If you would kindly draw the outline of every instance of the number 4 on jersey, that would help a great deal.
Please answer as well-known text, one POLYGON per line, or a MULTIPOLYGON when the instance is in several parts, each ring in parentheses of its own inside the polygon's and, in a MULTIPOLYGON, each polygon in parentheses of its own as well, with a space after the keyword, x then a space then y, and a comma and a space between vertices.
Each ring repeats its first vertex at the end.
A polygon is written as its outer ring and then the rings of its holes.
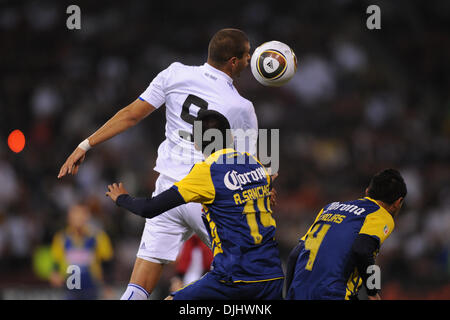
POLYGON ((331 225, 323 223, 317 223, 307 235, 304 243, 305 249, 310 251, 309 258, 305 267, 306 270, 312 271, 312 270, 317 253, 322 242, 331 225))

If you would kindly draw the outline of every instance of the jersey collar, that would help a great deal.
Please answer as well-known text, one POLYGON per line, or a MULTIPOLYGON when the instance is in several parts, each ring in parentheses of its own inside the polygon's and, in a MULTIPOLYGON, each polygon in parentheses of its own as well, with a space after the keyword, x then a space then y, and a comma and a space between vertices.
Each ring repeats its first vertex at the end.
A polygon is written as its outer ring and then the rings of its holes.
POLYGON ((371 198, 367 196, 363 198, 373 202, 379 206, 381 210, 386 212, 390 217, 392 215, 382 206, 374 199, 371 198))
POLYGON ((367 196, 365 196, 364 199, 368 200, 377 204, 377 205, 381 207, 376 200, 373 199, 367 196))
POLYGON ((220 70, 219 70, 207 63, 204 63, 203 67, 204 66, 210 72, 215 74, 216 75, 221 77, 231 84, 233 83, 233 79, 227 74, 220 70))
POLYGON ((211 164, 216 161, 217 161, 220 156, 226 154, 237 151, 232 148, 226 148, 217 151, 210 155, 205 161, 207 164, 211 164))

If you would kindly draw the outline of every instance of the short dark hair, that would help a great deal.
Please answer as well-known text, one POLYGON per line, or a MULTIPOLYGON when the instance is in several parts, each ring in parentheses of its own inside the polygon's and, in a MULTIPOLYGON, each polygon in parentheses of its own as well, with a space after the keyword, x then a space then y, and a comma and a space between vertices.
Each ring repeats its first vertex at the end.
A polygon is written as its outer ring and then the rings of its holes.
POLYGON ((384 202, 390 204, 394 203, 397 199, 406 197, 407 192, 407 188, 403 178, 399 171, 390 168, 379 172, 373 176, 369 184, 368 191, 368 196, 375 200, 379 200, 384 202))
MULTIPOLYGON (((211 129, 215 129, 221 132, 223 144, 216 146, 219 148, 224 148, 232 146, 233 141, 231 135, 230 125, 227 119, 220 113, 216 111, 212 110, 201 110, 198 114, 196 121, 201 121, 202 126, 201 127, 201 141, 197 141, 196 139, 200 138, 194 131, 194 140, 199 147, 201 147, 201 151, 204 153, 205 148, 214 141, 208 140, 204 140, 204 134, 207 130, 211 129), (228 141, 230 145, 226 145, 228 141)), ((218 150, 216 147, 216 152, 218 150)), ((204 156, 209 156, 208 154, 204 156)))
POLYGON ((225 64, 229 59, 233 57, 242 58, 244 53, 246 50, 246 45, 249 41, 247 35, 242 31, 238 29, 226 28, 218 31, 211 39, 209 43, 208 50, 208 59, 220 65, 225 64))

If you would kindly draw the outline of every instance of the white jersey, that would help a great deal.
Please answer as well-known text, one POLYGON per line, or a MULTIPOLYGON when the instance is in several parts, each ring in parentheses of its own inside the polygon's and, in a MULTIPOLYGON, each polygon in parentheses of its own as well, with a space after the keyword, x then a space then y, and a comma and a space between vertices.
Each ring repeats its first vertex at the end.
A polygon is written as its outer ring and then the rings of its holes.
POLYGON ((206 63, 201 66, 187 66, 176 61, 156 76, 139 98, 158 108, 165 103, 166 107, 166 114, 165 139, 158 148, 158 154, 155 171, 180 181, 190 170, 195 163, 203 160, 203 156, 200 151, 195 150, 192 137, 193 131, 193 125, 200 109, 214 110, 225 116, 229 122, 235 139, 235 146, 238 151, 256 154, 256 147, 258 124, 253 105, 250 101, 242 97, 234 87, 232 77, 206 63), (243 130, 247 133, 244 135, 235 133, 243 130))

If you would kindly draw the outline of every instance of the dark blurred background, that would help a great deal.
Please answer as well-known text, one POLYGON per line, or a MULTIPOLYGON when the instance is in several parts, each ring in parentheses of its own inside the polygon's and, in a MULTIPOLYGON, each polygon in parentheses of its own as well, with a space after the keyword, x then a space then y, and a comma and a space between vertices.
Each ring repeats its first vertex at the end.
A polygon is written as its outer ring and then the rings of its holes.
MULTIPOLYGON (((55 232, 64 227, 68 208, 74 203, 83 202, 89 205, 96 225, 104 229, 112 239, 114 257, 109 284, 113 292, 108 298, 118 298, 128 283, 145 221, 115 207, 104 195, 108 183, 123 180, 130 192, 142 196, 151 194, 158 173, 153 172, 159 143, 164 139, 165 108, 161 108, 134 128, 90 151, 77 176, 57 180, 58 169, 75 147, 121 108, 135 100, 146 88, 155 75, 174 61, 197 65, 206 62, 208 40, 222 27, 238 27, 248 34, 253 49, 264 41, 278 40, 289 44, 298 56, 298 72, 290 83, 280 88, 266 88, 255 81, 249 69, 234 83, 242 95, 254 102, 260 128, 280 128, 280 170, 276 186, 279 197, 274 213, 277 221, 277 234, 283 261, 297 241, 305 232, 322 206, 333 201, 345 201, 362 196, 370 177, 381 168, 394 167, 400 170, 408 186, 406 203, 392 235, 384 244, 377 260, 382 272, 382 299, 450 299, 450 1, 359 1, 345 0, 323 1, 129 1, 0 1, 0 297, 6 299, 50 299, 59 297, 59 292, 48 285, 48 248, 55 232), (27 139, 25 149, 16 155, 6 145, 8 134, 15 129, 22 129, 27 139), (68 30, 66 9, 71 3, 81 7, 81 30, 68 30), (381 7, 381 30, 368 30, 366 9, 371 3, 381 7)), ((168 265, 153 298, 158 299, 166 295, 173 269, 168 265)))

